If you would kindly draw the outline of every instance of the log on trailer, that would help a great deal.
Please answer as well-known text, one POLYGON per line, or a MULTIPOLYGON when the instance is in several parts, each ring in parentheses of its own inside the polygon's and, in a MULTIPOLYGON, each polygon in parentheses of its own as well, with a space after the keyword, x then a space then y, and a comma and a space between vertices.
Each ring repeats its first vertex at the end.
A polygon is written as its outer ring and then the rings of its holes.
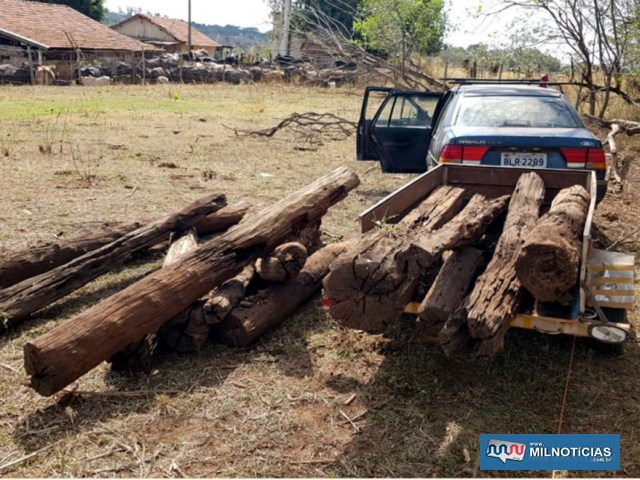
POLYGON ((271 286, 246 299, 248 306, 238 306, 229 313, 220 324, 214 325, 212 333, 213 338, 225 344, 240 347, 245 347, 256 341, 263 334, 290 316, 316 292, 320 289, 322 278, 328 273, 330 264, 342 253, 348 248, 348 241, 325 246, 309 257, 304 267, 298 276, 284 283, 271 286))
POLYGON ((424 336, 436 336, 450 315, 458 308, 465 297, 484 262, 482 251, 472 247, 466 247, 454 251, 446 258, 431 287, 421 303, 418 312, 418 327, 424 336))
POLYGON ((183 231, 192 227, 196 222, 226 205, 226 197, 222 194, 214 194, 194 202, 178 212, 139 228, 96 250, 91 251, 69 262, 41 275, 23 281, 0 292, 0 311, 4 319, 4 329, 12 328, 33 313, 64 297, 109 271, 122 265, 134 255, 140 251, 167 240, 172 232, 183 231))
POLYGON ((498 335, 504 335, 511 321, 517 313, 521 296, 521 285, 516 275, 515 263, 520 247, 538 219, 545 192, 544 181, 535 173, 531 172, 520 176, 510 202, 506 220, 492 258, 484 272, 478 279, 469 297, 469 304, 467 312, 467 323, 472 337, 485 339, 498 335))
MULTIPOLYGON (((57 242, 50 242, 5 254, 0 265, 0 289, 6 288, 51 270, 89 252, 112 242, 126 234, 141 227, 145 224, 137 222, 129 224, 105 223, 95 228, 82 230, 69 239, 63 239, 57 242)), ((206 235, 223 231, 239 222, 243 217, 248 209, 248 205, 242 202, 235 205, 227 206, 209 215, 196 222, 195 227, 200 235, 206 235)))
POLYGON ((469 297, 467 296, 454 312, 448 317, 438 334, 438 342, 445 355, 449 357, 463 350, 471 345, 473 341, 469 335, 467 323, 467 312, 469 305, 469 297))
POLYGON ((406 305, 411 299, 425 270, 440 258, 445 251, 467 245, 479 239, 487 227, 504 211, 509 197, 505 196, 490 200, 480 195, 474 195, 466 206, 458 214, 460 202, 450 202, 450 208, 443 208, 453 195, 462 199, 462 189, 451 189, 444 199, 439 197, 442 187, 428 197, 419 208, 430 202, 435 202, 436 209, 432 209, 422 226, 418 225, 401 232, 397 235, 386 235, 381 231, 365 237, 335 261, 323 283, 330 314, 335 320, 345 326, 373 333, 381 333, 401 316, 406 305), (433 229, 423 227, 424 223, 433 225, 433 229))
POLYGON ((60 390, 123 348, 142 339, 145 335, 156 332, 169 320, 183 311, 212 288, 223 283, 259 257, 268 253, 288 237, 308 224, 319 221, 331 206, 345 198, 348 192, 359 184, 359 178, 349 169, 339 168, 255 215, 250 221, 245 220, 222 235, 199 247, 180 262, 166 269, 162 269, 143 279, 26 344, 24 348, 25 368, 31 379, 31 386, 42 395, 51 395, 60 390))
POLYGON ((582 243, 581 239, 588 213, 591 195, 582 187, 577 185, 561 190, 555 197, 548 212, 539 220, 526 239, 516 261, 516 271, 521 284, 538 300, 544 302, 558 302, 566 292, 576 285, 579 269, 582 243))
MULTIPOLYGON (((411 246, 404 241, 409 231, 418 228, 426 232, 439 228, 450 220, 463 208, 465 190, 448 186, 443 186, 434 190, 428 197, 401 219, 397 225, 387 225, 366 234, 335 261, 323 282, 324 296, 329 306, 329 314, 344 325, 368 331, 377 332, 386 329, 386 323, 380 323, 377 318, 370 319, 375 312, 364 308, 370 304, 363 304, 364 296, 370 293, 361 289, 366 279, 371 278, 379 271, 392 273, 380 277, 388 283, 393 282, 391 286, 387 286, 381 295, 386 296, 388 292, 401 289, 414 290, 424 270, 413 262, 404 262, 399 266, 396 259, 400 257, 400 252, 410 250, 411 246)), ((393 316, 400 305, 392 305, 381 312, 382 316, 391 308, 393 316)), ((374 307, 380 308, 378 301, 374 307)))

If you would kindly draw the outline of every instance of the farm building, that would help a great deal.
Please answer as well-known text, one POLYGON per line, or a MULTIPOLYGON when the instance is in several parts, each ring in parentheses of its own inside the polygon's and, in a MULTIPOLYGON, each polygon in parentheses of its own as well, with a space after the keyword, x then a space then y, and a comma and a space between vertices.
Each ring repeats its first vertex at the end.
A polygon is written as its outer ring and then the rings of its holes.
POLYGON ((161 49, 125 36, 65 5, 43 3, 21 0, 0 0, 0 64, 8 64, 18 67, 28 63, 32 69, 41 64, 55 65, 58 78, 72 79, 79 62, 106 65, 122 62, 132 62, 143 56, 143 51, 151 54, 161 49))
MULTIPOLYGON (((189 24, 182 20, 142 14, 137 14, 111 27, 115 31, 133 38, 162 48, 166 51, 172 53, 188 53, 188 36, 189 24)), ((204 50, 211 56, 217 58, 225 58, 230 52, 233 47, 221 45, 192 26, 191 31, 191 44, 193 50, 204 50)))

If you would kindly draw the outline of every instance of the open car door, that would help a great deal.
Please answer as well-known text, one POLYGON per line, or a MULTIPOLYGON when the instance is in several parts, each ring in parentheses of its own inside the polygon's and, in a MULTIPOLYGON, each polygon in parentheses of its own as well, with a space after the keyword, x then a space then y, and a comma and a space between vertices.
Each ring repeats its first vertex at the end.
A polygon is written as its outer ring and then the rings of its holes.
POLYGON ((380 160, 378 151, 373 145, 370 133, 370 128, 374 117, 379 108, 392 88, 384 87, 366 87, 363 100, 357 131, 357 160, 380 160))
POLYGON ((438 105, 444 94, 429 92, 393 91, 387 97, 376 114, 370 127, 372 143, 380 160, 383 172, 424 172, 427 168, 426 158, 438 105))

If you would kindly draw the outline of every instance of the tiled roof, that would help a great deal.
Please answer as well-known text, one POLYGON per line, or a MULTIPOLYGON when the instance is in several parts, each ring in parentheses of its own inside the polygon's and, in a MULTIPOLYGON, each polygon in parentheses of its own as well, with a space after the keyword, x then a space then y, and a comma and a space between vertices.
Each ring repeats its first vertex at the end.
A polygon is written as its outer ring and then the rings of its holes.
POLYGON ((80 49, 129 51, 158 50, 157 48, 121 34, 65 5, 44 3, 21 0, 0 0, 0 29, 53 49, 62 49, 75 48, 67 36, 67 32, 80 49))
MULTIPOLYGON (((188 23, 182 20, 141 14, 137 14, 117 25, 125 23, 137 18, 148 21, 158 26, 171 36, 180 42, 188 43, 188 23)), ((206 47, 219 47, 221 45, 192 26, 192 45, 206 47)))

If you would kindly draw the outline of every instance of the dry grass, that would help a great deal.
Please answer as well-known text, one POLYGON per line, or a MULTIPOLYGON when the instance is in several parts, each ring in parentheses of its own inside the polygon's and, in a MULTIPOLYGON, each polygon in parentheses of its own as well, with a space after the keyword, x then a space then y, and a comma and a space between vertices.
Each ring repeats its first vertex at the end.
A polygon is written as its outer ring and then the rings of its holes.
MULTIPOLYGON (((158 266, 158 257, 150 256, 97 281, 45 311, 0 342, 0 465, 43 447, 53 445, 35 457, 0 474, 18 476, 487 476, 478 467, 479 433, 555 433, 569 355, 570 339, 511 331, 506 352, 492 361, 448 360, 434 347, 418 340, 407 323, 383 337, 344 330, 325 317, 316 298, 252 349, 240 350, 210 344, 201 354, 162 358, 153 375, 127 378, 112 374, 105 364, 78 381, 78 390, 100 392, 143 391, 137 396, 75 395, 41 398, 22 385, 21 345, 158 266)), ((296 150, 292 138, 235 138, 223 125, 247 129, 270 126, 292 112, 325 111, 355 119, 361 95, 356 91, 217 85, 213 86, 80 88, 0 88, 0 127, 15 137, 8 157, 0 156, 0 246, 11 247, 51 239, 53 234, 69 234, 94 221, 156 218, 212 191, 225 190, 231 202, 248 199, 256 211, 337 166, 350 165, 363 179, 360 188, 327 216, 324 228, 333 234, 354 235, 356 213, 408 180, 406 176, 383 176, 368 163, 354 163, 354 140, 329 143, 314 152, 296 150), (52 154, 40 153, 38 146, 50 142, 52 154)), ((602 357, 579 342, 563 432, 622 433, 624 475, 640 476, 640 448, 638 444, 640 383, 637 378, 640 350, 632 343, 623 358, 602 357)), ((605 200, 598 219, 603 241, 611 241, 640 224, 636 201, 640 169, 631 163, 628 174, 630 192, 605 200)), ((625 250, 638 251, 638 242, 624 243, 625 250)), ((530 472, 526 475, 549 476, 549 472, 530 472)))

